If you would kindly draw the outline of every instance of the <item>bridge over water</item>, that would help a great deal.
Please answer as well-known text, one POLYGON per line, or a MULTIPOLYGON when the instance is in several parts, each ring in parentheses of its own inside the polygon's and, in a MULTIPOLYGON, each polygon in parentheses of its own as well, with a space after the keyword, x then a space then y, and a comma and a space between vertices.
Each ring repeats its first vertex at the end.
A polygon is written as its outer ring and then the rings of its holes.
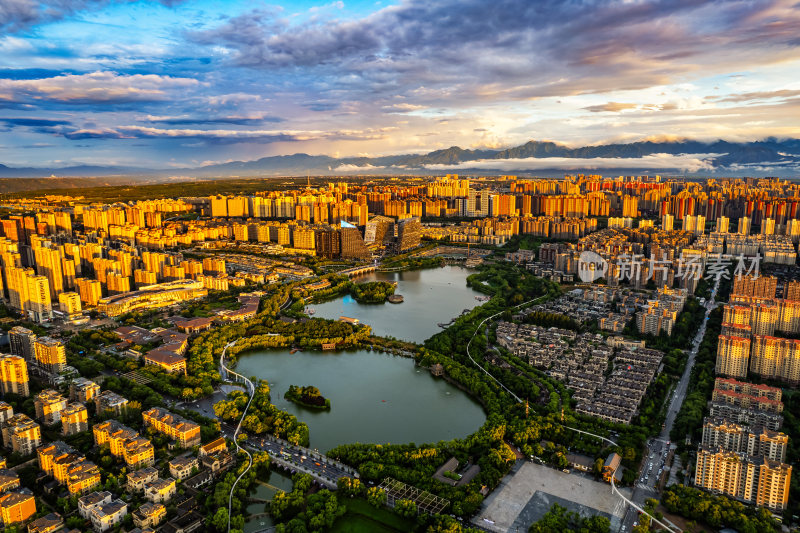
POLYGON ((292 473, 301 472, 309 475, 322 486, 335 490, 339 479, 343 477, 359 477, 358 473, 353 468, 334 460, 319 452, 308 448, 294 445, 284 440, 268 435, 262 437, 252 436, 245 442, 252 451, 264 451, 268 453, 271 459, 272 463, 292 473))

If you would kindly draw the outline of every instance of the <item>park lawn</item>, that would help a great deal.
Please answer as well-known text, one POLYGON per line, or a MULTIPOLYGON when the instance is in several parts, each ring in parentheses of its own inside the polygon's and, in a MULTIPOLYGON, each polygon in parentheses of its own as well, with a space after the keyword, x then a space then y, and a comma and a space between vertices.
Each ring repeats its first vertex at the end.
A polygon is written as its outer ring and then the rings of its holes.
POLYGON ((400 517, 385 508, 377 509, 371 506, 366 500, 359 498, 352 498, 339 497, 339 503, 347 507, 347 513, 335 523, 330 532, 335 533, 403 533, 414 530, 416 526, 415 521, 400 517))

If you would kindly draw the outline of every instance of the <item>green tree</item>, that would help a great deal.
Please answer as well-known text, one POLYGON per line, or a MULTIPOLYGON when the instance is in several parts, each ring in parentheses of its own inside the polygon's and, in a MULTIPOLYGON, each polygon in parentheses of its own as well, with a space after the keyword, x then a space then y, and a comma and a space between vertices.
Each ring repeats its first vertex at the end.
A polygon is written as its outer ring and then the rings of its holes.
POLYGON ((373 507, 379 508, 386 504, 387 500, 387 496, 384 490, 378 487, 370 487, 367 491, 367 500, 373 507))
POLYGON ((214 528, 218 531, 227 531, 228 527, 229 517, 227 507, 221 507, 217 509, 217 510, 212 519, 212 524, 214 528))

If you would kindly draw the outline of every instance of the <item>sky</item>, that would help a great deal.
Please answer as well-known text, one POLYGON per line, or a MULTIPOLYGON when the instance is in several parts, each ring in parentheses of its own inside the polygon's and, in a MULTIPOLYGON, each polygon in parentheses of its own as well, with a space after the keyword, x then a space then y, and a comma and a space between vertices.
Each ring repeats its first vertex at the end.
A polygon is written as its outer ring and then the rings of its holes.
POLYGON ((534 140, 550 140, 573 146, 654 139, 747 140, 800 137, 800 2, 759 0, 567 1, 512 0, 294 1, 273 2, 190 0, 0 0, 0 165, 54 167, 87 164, 180 168, 302 152, 340 157, 422 153, 455 145, 465 148, 506 148, 534 140))

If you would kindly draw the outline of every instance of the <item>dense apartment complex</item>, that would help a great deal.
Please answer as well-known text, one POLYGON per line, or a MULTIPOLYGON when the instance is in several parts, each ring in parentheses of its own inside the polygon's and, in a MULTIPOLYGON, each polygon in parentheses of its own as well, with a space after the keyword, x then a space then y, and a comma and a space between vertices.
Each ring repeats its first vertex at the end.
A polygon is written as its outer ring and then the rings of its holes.
POLYGON ((718 446, 706 446, 702 445, 698 448, 695 475, 695 485, 710 491, 727 495, 755 505, 766 507, 774 511, 782 511, 787 506, 792 466, 762 456, 751 456, 742 452, 726 451, 718 446))

